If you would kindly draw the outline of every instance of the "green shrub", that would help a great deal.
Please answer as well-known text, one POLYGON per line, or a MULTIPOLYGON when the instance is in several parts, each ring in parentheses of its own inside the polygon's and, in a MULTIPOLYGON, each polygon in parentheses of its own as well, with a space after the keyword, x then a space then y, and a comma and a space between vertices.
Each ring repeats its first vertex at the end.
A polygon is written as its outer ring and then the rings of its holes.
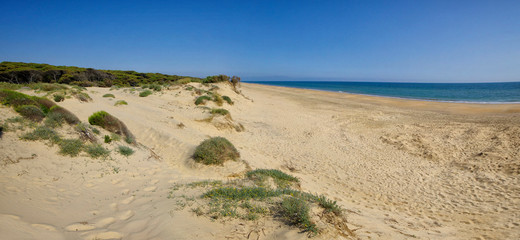
POLYGON ((118 149, 117 150, 121 155, 128 156, 132 155, 134 152, 134 150, 129 147, 123 146, 118 146, 118 149))
POLYGON ((180 79, 174 82, 177 84, 186 84, 191 82, 191 78, 184 78, 180 79))
POLYGON ((45 119, 44 124, 44 125, 49 127, 54 128, 62 126, 63 122, 65 121, 64 117, 61 113, 57 112, 50 112, 45 119))
POLYGON ((285 220, 292 224, 296 225, 301 228, 312 233, 317 234, 317 228, 315 224, 311 222, 310 218, 309 213, 310 208, 306 201, 300 198, 291 197, 287 197, 282 200, 281 204, 281 208, 282 216, 285 220))
POLYGON ((230 97, 226 96, 222 96, 222 99, 228 103, 229 105, 233 105, 234 103, 231 99, 230 97))
POLYGON ((98 144, 93 144, 86 146, 85 151, 93 158, 105 157, 109 155, 110 151, 98 144))
POLYGON ((236 149, 228 140, 222 137, 215 137, 203 141, 195 150, 193 157, 196 162, 200 162, 207 165, 214 164, 223 165, 224 162, 228 160, 237 160, 240 156, 239 152, 236 149))
POLYGON ((31 132, 26 133, 19 137, 23 140, 28 140, 32 141, 41 140, 50 140, 51 143, 56 143, 60 141, 60 138, 57 132, 51 128, 50 128, 46 126, 39 126, 31 132))
POLYGON ((0 101, 2 104, 10 106, 15 108, 19 106, 27 105, 31 105, 38 106, 39 104, 35 101, 34 97, 21 93, 11 90, 3 89, 1 90, 0 91, 0 101))
POLYGON ((110 97, 111 98, 115 98, 114 94, 105 94, 101 97, 107 98, 110 97))
POLYGON ((42 121, 45 116, 44 112, 39 108, 33 105, 23 105, 15 108, 16 113, 17 112, 24 117, 28 119, 33 121, 38 122, 42 121))
POLYGON ((195 105, 205 104, 207 100, 208 101, 211 100, 211 97, 207 96, 201 96, 197 98, 195 102, 195 105))
POLYGON ((59 153, 63 155, 68 155, 74 157, 79 155, 79 154, 83 149, 83 143, 81 140, 77 139, 63 139, 58 143, 60 147, 60 151, 59 153))
POLYGON ((143 91, 139 93, 139 97, 146 97, 152 94, 152 91, 148 90, 144 90, 146 91, 143 91))
POLYGON ((78 117, 66 109, 56 105, 52 107, 51 107, 49 111, 51 113, 55 113, 60 114, 67 123, 73 125, 78 124, 80 121, 78 117))
POLYGON ((92 125, 96 125, 101 127, 113 133, 120 134, 121 136, 121 134, 125 136, 125 140, 130 143, 135 143, 135 139, 131 132, 128 129, 124 123, 115 117, 111 115, 104 111, 98 111, 91 115, 88 119, 89 123, 92 125))
POLYGON ((78 99, 82 102, 87 102, 92 101, 92 99, 88 94, 83 92, 80 92, 75 95, 77 99, 78 99))
POLYGON ((104 137, 104 141, 105 143, 109 143, 112 142, 112 138, 111 140, 110 136, 106 135, 104 137))
POLYGON ((124 105, 128 105, 129 104, 125 101, 123 100, 119 100, 115 102, 114 106, 124 105))
POLYGON ((218 108, 214 108, 211 110, 211 114, 217 114, 222 115, 224 116, 229 115, 229 111, 225 109, 218 108))
POLYGON ((61 94, 54 94, 53 97, 54 101, 57 102, 62 102, 65 98, 65 96, 61 94))
POLYGON ((292 183, 296 183, 300 181, 297 178, 275 169, 255 169, 257 170, 250 171, 246 173, 246 177, 258 183, 259 183, 263 184, 267 178, 267 177, 271 177, 274 181, 277 186, 282 188, 286 188, 291 186, 292 183))
POLYGON ((213 100, 218 106, 222 106, 223 105, 223 101, 222 97, 218 94, 214 93, 216 94, 213 94, 213 100))
POLYGON ((143 90, 144 89, 149 88, 147 89, 151 89, 155 91, 161 91, 162 89, 161 85, 152 83, 153 84, 148 84, 142 85, 143 90))

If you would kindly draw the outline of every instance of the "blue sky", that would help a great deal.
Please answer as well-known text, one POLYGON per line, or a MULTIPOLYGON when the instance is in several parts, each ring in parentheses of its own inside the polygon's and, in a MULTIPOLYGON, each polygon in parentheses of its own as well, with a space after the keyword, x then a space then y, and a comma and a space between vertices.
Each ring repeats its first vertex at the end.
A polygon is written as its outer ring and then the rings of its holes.
POLYGON ((0 61, 19 61, 90 67, 101 69, 116 69, 198 76, 218 74, 239 75, 245 80, 274 79, 293 79, 304 78, 316 78, 379 81, 458 82, 520 81, 520 1, 282 1, 243 1, 2 1, 0 20, 0 61))

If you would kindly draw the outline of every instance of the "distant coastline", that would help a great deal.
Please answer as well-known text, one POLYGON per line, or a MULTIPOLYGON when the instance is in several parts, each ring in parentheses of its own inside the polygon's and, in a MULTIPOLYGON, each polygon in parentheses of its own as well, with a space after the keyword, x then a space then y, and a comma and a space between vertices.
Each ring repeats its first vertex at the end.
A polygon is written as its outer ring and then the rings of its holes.
POLYGON ((444 102, 467 103, 494 104, 516 104, 520 103, 520 82, 480 83, 414 83, 392 82, 357 82, 345 81, 341 82, 337 81, 243 81, 249 83, 276 86, 325 91, 339 92, 382 97, 427 101, 444 102))

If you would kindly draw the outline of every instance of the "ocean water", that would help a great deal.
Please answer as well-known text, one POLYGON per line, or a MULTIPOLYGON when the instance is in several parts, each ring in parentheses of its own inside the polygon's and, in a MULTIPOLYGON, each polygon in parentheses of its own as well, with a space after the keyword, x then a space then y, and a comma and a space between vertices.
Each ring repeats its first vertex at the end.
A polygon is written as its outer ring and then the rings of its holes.
POLYGON ((308 89, 350 93, 380 96, 402 98, 421 100, 437 101, 460 102, 495 103, 520 103, 520 82, 494 83, 403 83, 381 82, 353 82, 309 81, 251 81, 250 83, 308 89))

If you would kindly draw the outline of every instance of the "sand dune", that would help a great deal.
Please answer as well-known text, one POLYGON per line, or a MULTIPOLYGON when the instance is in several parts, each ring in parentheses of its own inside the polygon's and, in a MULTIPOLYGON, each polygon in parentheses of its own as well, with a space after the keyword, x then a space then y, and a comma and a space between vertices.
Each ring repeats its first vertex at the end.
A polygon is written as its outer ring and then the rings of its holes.
MULTIPOLYGON (((188 201, 183 194, 196 196, 201 193, 191 189, 172 197, 172 186, 205 179, 230 180, 251 168, 273 168, 282 170, 300 178, 302 190, 324 195, 337 201, 346 210, 349 226, 359 239, 520 239, 520 106, 514 104, 488 105, 424 102, 246 84, 241 84, 242 95, 234 93, 228 85, 220 84, 220 93, 231 97, 236 104, 223 106, 231 112, 231 119, 217 118, 208 121, 208 110, 194 105, 195 93, 179 88, 167 90, 142 98, 124 89, 88 88, 93 101, 85 103, 70 98, 60 104, 85 122, 93 112, 104 110, 122 120, 135 135, 138 143, 135 154, 127 158, 114 152, 108 160, 93 159, 83 156, 73 158, 57 155, 57 146, 49 146, 42 142, 28 142, 17 139, 20 132, 6 132, 0 140, 0 234, 11 239, 303 239, 307 235, 270 217, 248 222, 233 219, 213 221, 203 216, 197 216, 190 210, 196 201, 188 201), (242 161, 226 163, 223 167, 209 167, 194 163, 191 157, 196 146, 210 136, 224 136, 240 150, 242 161), (116 100, 128 101, 127 106, 113 106, 116 100), (115 99, 101 97, 107 93, 114 93, 115 99), (236 125, 245 127, 238 132, 236 125)), ((334 231, 326 231, 315 239, 339 239, 345 237, 334 231)), ((1 106, 0 119, 16 116, 14 110, 1 106)), ((115 148, 119 143, 111 143, 110 147, 115 148)))

